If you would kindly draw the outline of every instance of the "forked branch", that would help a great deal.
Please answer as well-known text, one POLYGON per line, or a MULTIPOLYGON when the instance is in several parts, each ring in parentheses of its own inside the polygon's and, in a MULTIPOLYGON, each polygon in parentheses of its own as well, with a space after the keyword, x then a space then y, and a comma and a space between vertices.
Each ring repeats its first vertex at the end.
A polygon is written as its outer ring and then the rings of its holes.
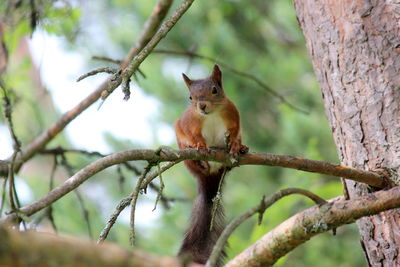
POLYGON ((317 204, 321 204, 326 202, 325 200, 319 197, 311 192, 310 191, 298 188, 289 188, 287 189, 283 189, 267 198, 263 197, 260 204, 247 211, 232 221, 226 226, 221 235, 218 239, 209 258, 207 262, 206 267, 210 267, 215 266, 222 251, 229 237, 237 227, 250 217, 259 212, 259 224, 261 223, 262 217, 265 211, 272 205, 282 198, 289 195, 295 194, 299 194, 307 197, 313 201, 317 204))
POLYGON ((342 197, 330 201, 324 204, 312 207, 293 216, 266 234, 254 244, 242 252, 225 265, 227 267, 271 266, 279 259, 298 246, 307 241, 315 235, 337 228, 342 225, 353 223, 358 219, 362 217, 376 214, 382 211, 400 207, 400 187, 394 187, 389 190, 372 193, 356 199, 346 200, 342 197))

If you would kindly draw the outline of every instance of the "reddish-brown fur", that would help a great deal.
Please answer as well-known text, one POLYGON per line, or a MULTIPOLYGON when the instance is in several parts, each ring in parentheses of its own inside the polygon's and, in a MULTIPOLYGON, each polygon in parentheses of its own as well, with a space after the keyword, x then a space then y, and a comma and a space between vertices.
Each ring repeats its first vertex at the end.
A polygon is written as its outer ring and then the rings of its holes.
MULTIPOLYGON (((200 80, 191 80, 183 73, 183 77, 190 91, 191 99, 191 104, 177 121, 175 125, 176 136, 179 148, 193 148, 210 150, 205 138, 202 133, 206 124, 205 121, 210 116, 219 116, 227 130, 227 136, 229 151, 234 156, 248 151, 247 147, 241 144, 239 112, 233 103, 225 96, 222 85, 222 74, 218 66, 215 64, 212 74, 207 78, 200 80)), ((213 172, 208 162, 204 161, 200 161, 186 160, 185 165, 197 179, 198 185, 198 196, 193 206, 190 226, 186 233, 185 238, 181 247, 179 254, 188 254, 194 262, 204 264, 207 260, 215 243, 223 229, 223 209, 218 207, 212 232, 210 227, 212 204, 212 200, 216 195, 222 176, 225 171, 225 167, 221 166, 213 172)), ((218 142, 217 147, 222 148, 226 147, 225 142, 218 142)), ((215 131, 219 130, 219 125, 216 125, 215 131)), ((213 134, 215 129, 208 129, 213 134)))

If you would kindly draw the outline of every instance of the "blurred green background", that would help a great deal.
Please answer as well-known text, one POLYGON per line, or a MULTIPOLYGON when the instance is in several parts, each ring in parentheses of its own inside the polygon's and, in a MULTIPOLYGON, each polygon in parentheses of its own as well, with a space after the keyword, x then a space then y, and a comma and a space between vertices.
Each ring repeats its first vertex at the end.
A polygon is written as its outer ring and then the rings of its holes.
MULTIPOLYGON (((195 52, 224 63, 235 69, 252 74, 283 96, 290 103, 306 112, 295 110, 282 102, 256 83, 223 68, 223 82, 226 93, 237 106, 241 114, 243 140, 252 151, 284 154, 339 163, 324 110, 321 96, 305 46, 305 41, 297 22, 292 1, 288 0, 223 0, 219 1, 196 1, 189 10, 157 48, 195 52)), ((47 1, 37 1, 36 23, 32 22, 32 10, 26 0, 7 14, 7 10, 14 0, 0 3, 1 19, 8 24, 4 29, 4 41, 10 56, 7 72, 2 75, 13 101, 15 129, 23 144, 27 144, 60 116, 61 111, 50 96, 58 88, 48 88, 51 94, 43 96, 43 84, 34 80, 40 68, 32 63, 30 52, 21 54, 20 44, 23 37, 37 32, 57 38, 62 42, 64 51, 79 53, 87 70, 112 64, 91 60, 94 55, 122 59, 134 43, 156 1, 151 0, 47 1)), ((196 183, 181 163, 164 174, 165 196, 179 199, 170 203, 169 209, 159 204, 155 212, 151 212, 157 194, 152 189, 139 197, 138 246, 154 253, 175 255, 187 226, 192 201, 196 194, 196 183)), ((338 178, 273 167, 243 166, 233 170, 227 179, 223 197, 228 221, 259 203, 261 197, 288 187, 297 187, 308 189, 326 199, 342 195, 342 186, 338 178)), ((132 191, 138 176, 122 166, 118 169, 114 167, 95 176, 79 188, 89 214, 91 238, 76 196, 71 193, 53 205, 53 215, 58 232, 96 239, 118 202, 132 191)), ((181 71, 193 78, 201 78, 208 74, 215 62, 182 56, 154 53, 140 66, 147 78, 140 77, 131 84, 137 86, 131 97, 135 99, 135 90, 141 90, 158 101, 157 111, 148 121, 154 132, 162 124, 170 133, 173 124, 187 106, 188 100, 187 90, 180 77, 181 71)), ((354 224, 339 228, 335 237, 331 232, 317 236, 279 261, 275 266, 365 266, 359 242, 358 231, 354 224)), ((280 201, 267 211, 261 226, 254 217, 239 227, 229 240, 228 257, 234 256, 284 220, 313 204, 300 196, 290 196, 280 201)), ((45 194, 49 188, 49 179, 54 159, 48 155, 39 155, 25 166, 19 176, 18 192, 27 203, 45 194)), ((174 139, 155 137, 149 144, 116 136, 112 133, 125 130, 121 128, 101 134, 111 151, 139 148, 156 148, 161 145, 176 146, 174 139)), ((124 213, 112 230, 108 239, 128 248, 129 231, 128 213, 124 213)), ((66 159, 73 173, 93 161, 97 157, 68 153, 66 159)), ((28 225, 44 231, 53 231, 44 213, 38 213, 28 225)), ((62 133, 47 148, 59 146, 72 148, 74 140, 62 133)), ((56 185, 61 183, 69 176, 67 168, 59 165, 56 172, 56 185)), ((120 114, 117 119, 128 123, 140 114, 120 114)), ((134 163, 139 170, 145 166, 144 162, 134 163)), ((122 95, 118 89, 115 93, 122 103, 122 95)), ((5 130, 2 116, 0 130, 5 130)), ((181 2, 175 1, 171 11, 181 2)), ((62 61, 58 72, 63 72, 62 61)), ((0 144, 8 141, 3 136, 0 144)), ((98 112, 90 116, 100 116, 98 112)))

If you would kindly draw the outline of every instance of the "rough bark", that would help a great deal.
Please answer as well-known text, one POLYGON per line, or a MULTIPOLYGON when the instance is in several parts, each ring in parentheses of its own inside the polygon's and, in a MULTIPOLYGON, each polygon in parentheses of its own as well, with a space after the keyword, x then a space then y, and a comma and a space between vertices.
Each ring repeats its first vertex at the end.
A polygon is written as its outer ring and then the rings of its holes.
MULTIPOLYGON (((320 84, 326 111, 341 162, 345 165, 366 170, 384 169, 390 172, 394 183, 399 184, 400 148, 400 38, 400 8, 398 1, 390 0, 385 1, 355 0, 294 0, 298 19, 303 30, 316 75, 320 84)), ((399 228, 400 222, 400 210, 396 209, 360 219, 357 223, 360 230, 362 244, 369 264, 373 266, 400 266, 399 252, 400 242, 399 228)), ((371 189, 365 184, 347 180, 345 183, 351 199, 365 194, 371 189)))

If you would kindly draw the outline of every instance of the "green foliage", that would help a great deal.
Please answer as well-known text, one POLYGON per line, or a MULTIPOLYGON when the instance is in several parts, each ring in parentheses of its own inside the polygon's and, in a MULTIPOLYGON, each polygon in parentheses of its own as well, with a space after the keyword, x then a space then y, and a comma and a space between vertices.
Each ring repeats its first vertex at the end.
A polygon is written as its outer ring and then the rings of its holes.
POLYGON ((50 9, 49 10, 42 22, 42 26, 44 30, 46 30, 49 34, 53 34, 69 38, 70 39, 74 39, 72 38, 77 32, 77 24, 81 15, 81 9, 68 7, 65 7, 50 9))
MULTIPOLYGON (((320 94, 291 1, 287 0, 226 1, 196 1, 159 47, 172 50, 187 51, 193 49, 198 53, 211 57, 241 71, 253 74, 295 106, 309 112, 304 114, 289 107, 253 81, 222 68, 225 92, 240 109, 244 143, 250 146, 251 151, 289 154, 319 160, 338 162, 334 145, 324 111, 320 94)), ((147 17, 152 11, 155 1, 104 0, 76 7, 48 5, 43 13, 41 27, 49 33, 64 36, 71 42, 69 48, 80 53, 84 56, 101 55, 119 58, 126 54, 138 36, 147 17), (82 30, 77 39, 71 38, 80 32, 78 28, 82 30), (96 28, 95 33, 88 31, 92 27, 96 28)), ((243 166, 233 170, 227 179, 224 192, 225 209, 228 221, 259 203, 261 197, 288 187, 298 187, 308 189, 327 199, 343 194, 340 181, 336 178, 279 168, 252 166, 243 166)), ((139 85, 148 94, 158 98, 162 104, 155 125, 160 121, 172 125, 187 106, 188 91, 180 77, 181 71, 193 78, 200 78, 209 72, 214 62, 199 59, 154 53, 140 66, 147 78, 139 78, 139 85)), ((176 254, 188 223, 192 199, 196 196, 196 184, 182 164, 169 170, 163 175, 166 188, 164 192, 167 197, 186 198, 184 202, 173 202, 168 210, 159 205, 156 212, 160 216, 150 224, 138 225, 138 246, 160 254, 176 254)), ((364 261, 359 244, 355 225, 339 228, 336 237, 329 233, 316 237, 278 262, 276 266, 363 266, 364 261)), ((95 237, 99 233, 118 202, 133 189, 136 176, 123 167, 124 184, 118 184, 118 176, 115 167, 94 177, 82 189, 89 211, 95 237), (96 197, 87 193, 97 188, 99 193, 96 197)), ((15 67, 10 66, 6 82, 13 88, 22 88, 16 93, 24 103, 16 115, 18 133, 25 142, 47 127, 57 116, 46 107, 34 108, 37 99, 29 82, 27 71, 31 64, 28 58, 15 67), (22 127, 29 117, 33 121, 22 127)), ((229 257, 234 256, 290 216, 314 204, 300 196, 291 196, 280 201, 266 211, 262 224, 258 226, 255 217, 241 225, 230 239, 229 257)), ((54 215, 61 232, 86 235, 86 227, 74 195, 70 194, 54 205, 54 215)), ((48 167, 46 172, 23 172, 22 177, 30 185, 37 199, 47 192, 47 178, 50 171, 51 160, 48 156, 39 161, 48 167)), ((11 31, 7 32, 5 40, 10 52, 14 53, 19 39, 30 32, 29 23, 23 20, 11 31)), ((124 246, 128 244, 129 231, 126 222, 119 220, 108 238, 124 246)), ((142 146, 130 141, 118 139, 107 133, 107 142, 116 151, 142 146)), ((95 159, 68 154, 67 158, 76 170, 95 159)), ((139 200, 142 205, 152 206, 157 194, 149 189, 147 196, 141 195, 139 200)), ((68 145, 66 139, 61 136, 51 145, 68 145)), ((57 175, 57 183, 61 183, 67 176, 65 170, 57 175)), ((101 62, 90 62, 91 65, 102 66, 101 62)), ((144 164, 138 163, 138 168, 143 168, 144 164)), ((156 139, 153 148, 159 145, 156 139)))

